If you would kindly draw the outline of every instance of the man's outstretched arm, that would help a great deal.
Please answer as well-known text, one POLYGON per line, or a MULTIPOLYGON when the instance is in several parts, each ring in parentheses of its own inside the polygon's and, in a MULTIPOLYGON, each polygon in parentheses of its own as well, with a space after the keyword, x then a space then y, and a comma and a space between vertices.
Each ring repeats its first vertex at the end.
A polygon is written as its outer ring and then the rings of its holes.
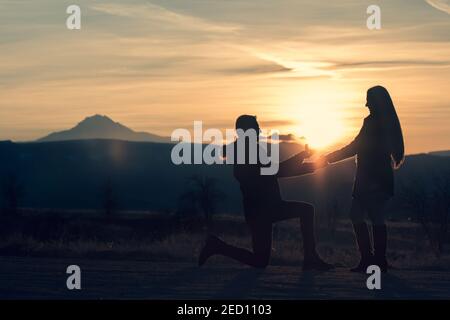
POLYGON ((304 160, 311 156, 311 152, 307 151, 303 151, 288 159, 280 163, 279 170, 277 176, 280 177, 288 177, 301 175, 314 172, 315 168, 314 163, 305 163, 304 160))

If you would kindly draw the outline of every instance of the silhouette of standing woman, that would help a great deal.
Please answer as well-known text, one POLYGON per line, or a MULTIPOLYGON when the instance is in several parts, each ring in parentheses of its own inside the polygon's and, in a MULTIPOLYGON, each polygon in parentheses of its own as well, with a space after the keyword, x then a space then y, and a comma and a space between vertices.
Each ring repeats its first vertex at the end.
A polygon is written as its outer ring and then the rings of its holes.
POLYGON ((367 91, 367 101, 366 105, 369 109, 370 115, 364 119, 364 123, 357 137, 347 146, 324 157, 331 163, 339 161, 357 155, 357 167, 353 190, 353 198, 350 215, 361 257, 359 264, 350 271, 357 272, 366 272, 367 267, 374 264, 379 266, 382 272, 386 272, 388 268, 386 256, 387 236, 387 230, 384 218, 388 201, 394 194, 394 179, 393 170, 400 167, 404 159, 404 142, 400 123, 390 96, 387 90, 381 86, 374 86, 367 91), (367 214, 372 223, 373 241, 373 248, 370 239, 368 227, 365 220, 367 214))
MULTIPOLYGON (((325 161, 314 163, 303 163, 304 159, 310 156, 310 152, 306 150, 281 163, 277 175, 261 175, 260 170, 263 165, 258 160, 256 164, 245 163, 241 164, 234 163, 234 176, 238 180, 242 194, 246 222, 251 232, 253 251, 248 250, 230 245, 215 236, 209 236, 199 256, 199 266, 203 265, 210 256, 218 254, 229 257, 248 265, 258 268, 264 268, 269 264, 272 246, 272 224, 283 220, 300 218, 304 250, 303 270, 330 270, 333 266, 324 262, 319 256, 316 250, 316 243, 314 229, 314 208, 311 204, 303 202, 283 201, 281 197, 277 178, 295 176, 314 172, 315 169, 327 165, 325 161)), ((259 140, 260 129, 255 116, 243 115, 236 120, 236 129, 241 129, 243 134, 237 138, 245 142, 245 158, 249 159, 250 142, 246 139, 245 134, 249 130, 254 130, 259 140)), ((233 150, 237 150, 237 140, 233 150)), ((259 148, 259 144, 255 145, 259 148)))

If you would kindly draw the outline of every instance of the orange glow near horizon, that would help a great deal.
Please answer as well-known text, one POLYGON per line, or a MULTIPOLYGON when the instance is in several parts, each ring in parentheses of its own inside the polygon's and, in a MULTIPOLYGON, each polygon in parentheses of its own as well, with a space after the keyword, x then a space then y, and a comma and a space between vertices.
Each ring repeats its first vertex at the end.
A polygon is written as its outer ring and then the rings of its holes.
POLYGON ((302 138, 302 142, 308 144, 313 150, 322 151, 335 145, 345 143, 348 136, 348 124, 344 116, 349 115, 352 117, 359 116, 353 112, 343 112, 348 109, 344 106, 347 101, 358 101, 360 97, 355 97, 348 87, 345 91, 341 88, 331 85, 326 81, 315 81, 309 85, 305 85, 300 89, 295 87, 291 88, 285 96, 284 107, 280 107, 280 118, 288 119, 293 123, 285 127, 285 131, 302 138))

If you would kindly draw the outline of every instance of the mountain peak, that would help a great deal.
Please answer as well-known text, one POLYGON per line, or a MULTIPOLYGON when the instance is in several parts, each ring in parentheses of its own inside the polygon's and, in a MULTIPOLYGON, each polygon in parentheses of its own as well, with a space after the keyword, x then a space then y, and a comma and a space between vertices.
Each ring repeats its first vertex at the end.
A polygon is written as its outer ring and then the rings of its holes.
POLYGON ((136 132, 118 122, 113 121, 112 119, 105 115, 95 114, 95 115, 87 117, 71 129, 52 133, 38 140, 40 142, 74 140, 95 139, 109 139, 131 141, 162 142, 170 142, 170 138, 163 137, 149 133, 143 132, 136 132))
POLYGON ((112 119, 105 115, 95 114, 96 115, 89 116, 85 118, 82 122, 85 121, 102 121, 115 122, 112 119))
POLYGON ((96 114, 91 116, 86 117, 83 121, 98 120, 105 120, 113 122, 112 119, 105 115, 96 114))
POLYGON ((95 114, 96 115, 89 116, 80 122, 80 124, 83 123, 95 123, 93 124, 102 123, 117 124, 119 123, 114 122, 112 119, 105 115, 95 114))
POLYGON ((116 127, 121 129, 125 129, 132 130, 127 128, 121 124, 117 122, 114 122, 112 119, 105 115, 95 114, 96 115, 86 117, 86 118, 79 123, 78 124, 75 128, 80 127, 96 128, 98 129, 106 127, 116 127))

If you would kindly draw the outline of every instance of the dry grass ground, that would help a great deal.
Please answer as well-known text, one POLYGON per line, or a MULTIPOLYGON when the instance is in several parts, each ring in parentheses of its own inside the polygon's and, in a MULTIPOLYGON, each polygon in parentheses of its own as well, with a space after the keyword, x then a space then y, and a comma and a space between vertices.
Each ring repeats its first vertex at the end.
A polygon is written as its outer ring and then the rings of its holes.
MULTIPOLYGON (((22 223, 2 234, 0 241, 0 256, 26 256, 56 258, 73 258, 135 260, 144 260, 156 262, 172 262, 195 263, 206 233, 202 228, 185 228, 186 223, 168 219, 164 220, 159 215, 147 216, 134 215, 107 221, 101 217, 93 218, 63 218, 52 216, 43 222, 42 218, 24 217, 22 223), (167 227, 174 223, 177 227, 167 227)), ((450 255, 445 254, 438 258, 430 248, 430 244, 419 225, 411 222, 389 222, 389 244, 388 257, 391 264, 397 269, 419 269, 450 270, 450 255)), ((318 227, 319 250, 323 257, 340 267, 352 266, 358 259, 350 223, 344 220, 338 222, 333 230, 325 227, 318 227)), ((302 261, 302 243, 298 220, 281 222, 274 227, 272 265, 281 266, 300 266, 302 261)), ((221 216, 216 218, 213 231, 228 243, 247 248, 251 247, 250 236, 242 218, 233 216, 221 216)), ((209 263, 214 264, 235 263, 223 257, 213 257, 209 263)))
MULTIPOLYGON (((186 221, 170 215, 155 214, 151 215, 130 214, 117 216, 113 219, 87 214, 51 215, 24 214, 19 217, 0 221, 0 299, 133 299, 215 299, 219 298, 290 299, 450 299, 450 256, 446 254, 436 257, 420 226, 411 222, 389 222, 389 245, 388 258, 394 269, 387 275, 382 275, 382 290, 374 292, 366 288, 366 275, 349 273, 347 268, 357 262, 357 255, 350 223, 344 219, 331 228, 318 224, 319 251, 324 258, 337 266, 336 270, 324 273, 301 272, 302 242, 298 220, 282 222, 274 227, 272 261, 266 270, 255 270, 223 257, 214 257, 202 268, 197 267, 196 260, 206 234, 198 220, 186 221), (74 292, 66 289, 66 267, 72 264, 80 265, 82 272, 82 290, 74 292)), ((215 219, 212 231, 231 244, 251 248, 250 236, 242 218, 234 216, 220 216, 215 219)))
POLYGON ((181 262, 158 262, 142 261, 68 258, 64 259, 17 257, 0 257, 0 299, 284 299, 434 299, 450 299, 450 272, 437 271, 395 270, 381 277, 381 290, 368 290, 366 286, 366 276, 362 274, 353 274, 342 268, 323 273, 303 272, 296 266, 270 266, 264 270, 256 270, 235 264, 226 264, 214 263, 200 269, 191 263, 181 262), (81 267, 81 290, 68 290, 66 286, 66 267, 75 263, 81 267))

